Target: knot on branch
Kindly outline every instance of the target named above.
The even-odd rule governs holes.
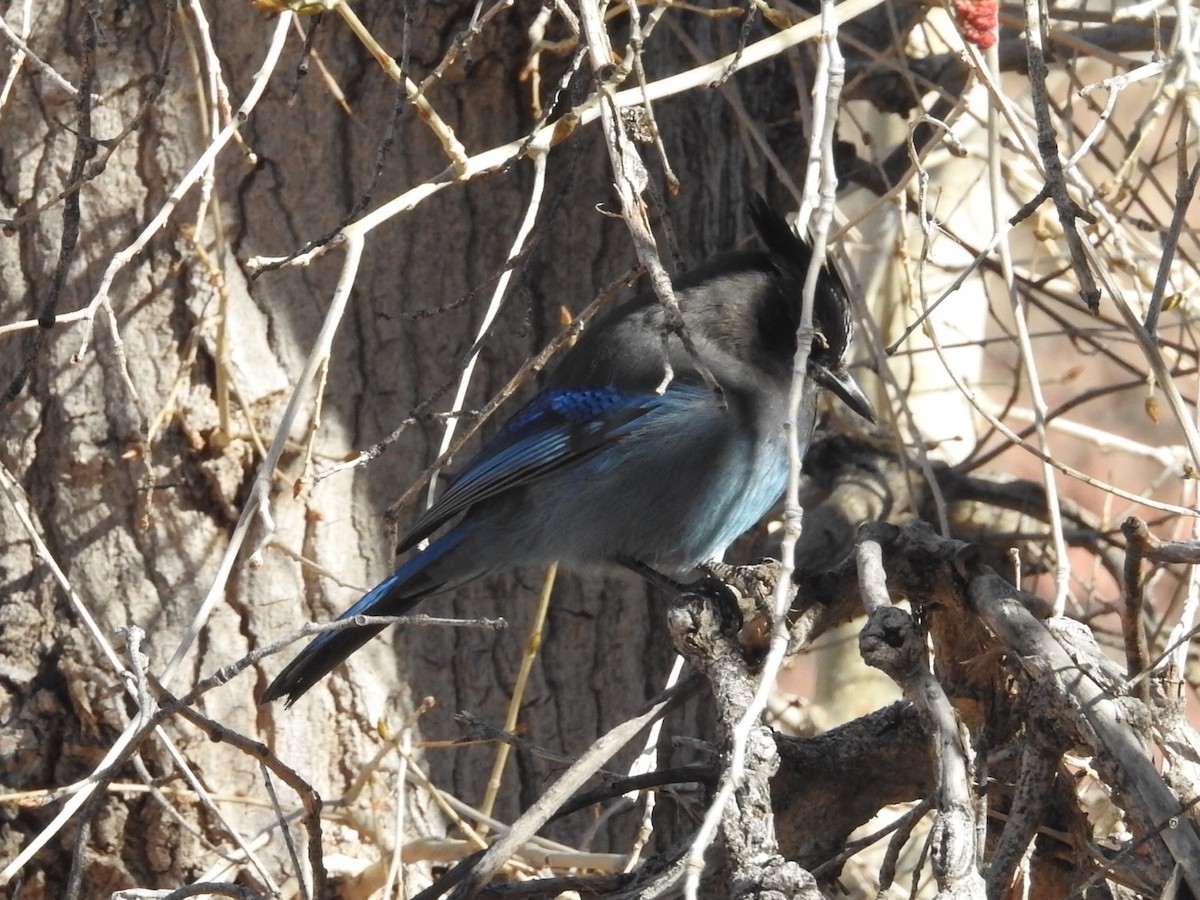
[[[911,615],[897,607],[888,606],[874,609],[859,637],[860,653],[867,664],[882,671],[901,685],[908,683],[918,672],[926,671],[928,667],[925,642]]]

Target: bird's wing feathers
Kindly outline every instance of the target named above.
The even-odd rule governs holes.
[[[537,479],[561,467],[578,461],[628,433],[629,426],[663,403],[663,398],[652,392],[632,394],[611,389],[558,389],[537,397],[519,412],[485,445],[466,469],[456,477],[434,505],[419,519],[397,549],[399,553],[415,545],[452,518],[476,503]]]

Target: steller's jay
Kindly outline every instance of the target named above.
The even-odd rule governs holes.
[[[458,521],[340,616],[405,614],[424,598],[506,568],[559,561],[567,567],[609,562],[679,574],[718,557],[777,502],[786,487],[788,455],[784,430],[805,275],[812,253],[777,212],[756,196],[750,210],[766,251],[723,254],[679,279],[674,289],[699,362],[673,334],[665,344],[674,377],[660,394],[664,377],[664,311],[650,290],[615,308],[585,331],[549,377],[543,390],[504,425],[414,525],[397,549],[404,553],[458,516]],[[820,273],[813,311],[816,336],[809,356],[800,432],[805,446],[815,426],[817,389],[828,388],[859,414],[874,422],[874,409],[842,363],[853,330],[846,290],[837,273],[827,266]],[[276,677],[263,696],[263,703],[286,696],[290,705],[382,628],[370,626],[320,634]],[[705,366],[723,390],[723,399],[705,383],[698,365]]]

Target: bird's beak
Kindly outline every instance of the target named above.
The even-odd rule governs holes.
[[[837,396],[851,409],[872,423],[877,423],[876,414],[870,401],[845,367],[840,365],[830,368],[814,362],[809,370],[817,383]]]

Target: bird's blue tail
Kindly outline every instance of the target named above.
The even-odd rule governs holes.
[[[343,621],[361,615],[384,616],[404,615],[426,597],[447,587],[447,574],[445,568],[433,566],[459,545],[470,529],[461,524],[444,535],[397,569],[395,573],[371,590],[337,619]],[[290,706],[329,672],[385,627],[381,625],[371,625],[321,633],[309,643],[299,655],[280,672],[261,697],[260,702],[267,703],[286,696],[286,708]]]

